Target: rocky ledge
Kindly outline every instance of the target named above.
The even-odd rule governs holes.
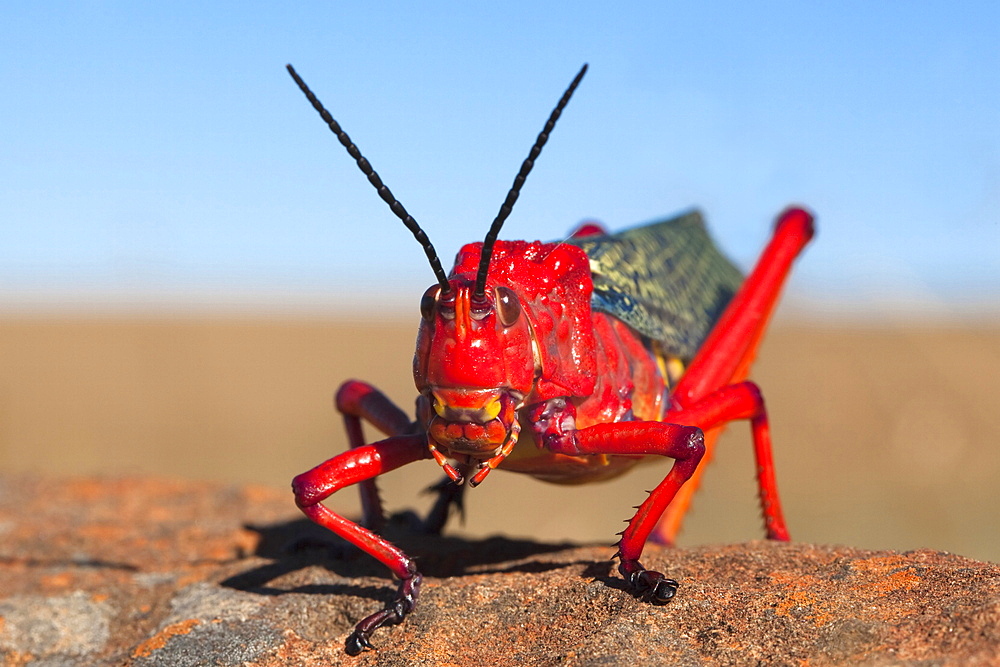
[[[144,665],[436,665],[779,664],[956,665],[1000,663],[1000,566],[933,551],[898,553],[806,544],[753,543],[690,549],[648,548],[644,561],[683,583],[671,604],[655,607],[633,598],[613,570],[610,548],[492,538],[480,541],[424,537],[398,529],[397,541],[420,559],[426,578],[418,610],[403,624],[375,633],[376,650],[351,658],[342,645],[353,624],[391,598],[394,586],[381,566],[295,515],[288,493],[253,487],[230,487],[155,479],[95,480],[36,480],[0,478],[0,663],[11,666]]]

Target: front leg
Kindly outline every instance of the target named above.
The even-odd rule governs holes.
[[[354,656],[370,647],[369,636],[379,627],[400,623],[415,607],[422,578],[413,560],[391,543],[365,528],[337,514],[322,504],[322,501],[343,487],[372,480],[379,475],[418,460],[429,458],[424,435],[409,435],[391,438],[369,445],[351,449],[296,477],[292,483],[296,503],[308,517],[384,563],[401,582],[396,595],[386,607],[361,621],[346,641],[346,651]]]
[[[618,542],[619,572],[643,598],[660,603],[668,602],[676,592],[678,583],[658,572],[647,570],[638,560],[649,535],[678,490],[694,473],[705,452],[703,432],[697,427],[650,421],[635,421],[600,424],[559,434],[550,431],[544,445],[553,452],[571,455],[666,456],[676,459],[666,477],[637,508]]]
[[[335,407],[343,415],[350,448],[358,448],[366,445],[362,427],[364,420],[389,437],[411,433],[413,425],[408,415],[379,390],[368,383],[356,380],[348,380],[341,385],[334,396]],[[367,479],[359,483],[359,489],[365,526],[376,531],[381,530],[385,523],[385,514],[375,479]]]

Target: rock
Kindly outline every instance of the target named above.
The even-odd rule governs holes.
[[[352,659],[342,645],[353,624],[391,598],[395,587],[381,565],[298,516],[289,493],[254,487],[232,487],[155,479],[95,480],[0,479],[0,663],[7,665],[364,665],[847,664],[884,665],[995,664],[1000,662],[1000,566],[929,550],[901,553],[804,544],[752,543],[688,549],[647,548],[644,563],[681,581],[678,597],[665,606],[648,605],[631,595],[613,569],[610,547],[543,543],[498,537],[478,541],[420,536],[393,525],[396,542],[418,557],[426,577],[418,610],[399,626],[379,630],[372,639],[377,649]]]

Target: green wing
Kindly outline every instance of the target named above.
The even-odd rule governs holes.
[[[589,257],[593,283],[592,309],[615,316],[646,337],[659,342],[665,352],[686,362],[692,359],[742,282],[743,275],[716,247],[707,232],[700,212],[693,211],[677,217],[611,234],[569,239],[565,242],[581,247]]]

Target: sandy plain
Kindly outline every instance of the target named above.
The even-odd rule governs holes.
[[[0,317],[0,472],[47,475],[155,475],[285,487],[293,476],[346,448],[346,439],[330,398],[339,382],[354,377],[371,381],[408,409],[414,398],[411,367],[416,321],[409,317],[362,322],[308,316],[218,315],[49,315],[34,313]],[[1000,563],[1000,325],[908,321],[888,325],[832,323],[779,315],[761,351],[753,377],[763,389],[769,406],[782,501],[794,540],[902,550],[927,547]],[[635,506],[668,470],[666,460],[610,482],[578,487],[553,486],[511,474],[496,473],[468,495],[465,522],[450,529],[473,537],[497,534],[609,544]],[[681,545],[735,542],[761,537],[748,427],[735,423],[725,434],[680,538]],[[385,476],[382,493],[390,509],[427,508],[430,499],[420,491],[440,479],[435,463],[426,460]],[[350,514],[358,513],[357,495],[348,489],[331,499],[331,505]]]

